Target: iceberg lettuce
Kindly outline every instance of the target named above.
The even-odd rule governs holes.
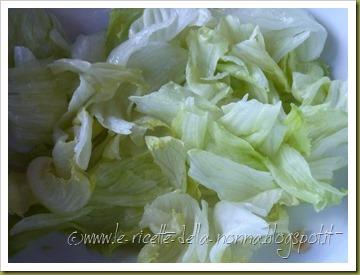
[[[16,11],[10,15],[11,25],[9,52],[11,59],[9,73],[9,214],[16,217],[17,222],[10,229],[12,244],[15,248],[34,238],[52,231],[73,229],[85,233],[112,233],[115,227],[132,240],[135,235],[139,262],[247,262],[263,244],[223,240],[233,237],[263,238],[269,234],[290,233],[289,222],[297,217],[287,215],[289,208],[304,203],[311,204],[317,212],[341,202],[347,191],[333,185],[335,171],[347,165],[348,116],[347,111],[347,82],[332,79],[326,65],[319,58],[326,40],[327,31],[306,11],[295,9],[161,9],[112,9],[107,29],[95,34],[80,35],[71,46],[67,43],[55,18],[42,10]],[[145,235],[152,239],[163,231],[173,232],[169,243],[147,242],[139,236]],[[90,246],[104,253],[111,253],[120,243]]]

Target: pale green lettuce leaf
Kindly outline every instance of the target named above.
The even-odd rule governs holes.
[[[166,232],[174,232],[173,241],[169,240],[169,243],[150,243],[145,245],[139,253],[138,258],[138,262],[204,262],[207,257],[207,247],[206,243],[202,245],[198,239],[208,235],[207,204],[204,202],[201,209],[197,201],[187,194],[176,193],[172,192],[158,197],[150,204],[146,206],[143,217],[140,223],[141,226],[150,228],[151,232],[155,234],[161,232],[163,226],[166,225]],[[200,230],[196,237],[189,243],[185,240],[192,234],[196,234],[195,230],[200,227],[196,224],[201,224]],[[181,238],[183,238],[185,243],[182,243]]]
[[[295,50],[300,59],[304,61],[308,61],[313,60],[319,57],[324,47],[327,36],[327,32],[324,27],[317,22],[308,12],[302,9],[279,9],[226,9],[224,13],[239,17],[242,23],[250,23],[254,25],[258,25],[264,34],[265,41],[267,49],[275,61],[277,62],[289,52]]]
[[[278,119],[277,119],[273,127],[268,135],[264,141],[260,146],[258,149],[260,152],[268,156],[272,156],[272,155],[276,154],[284,140],[287,130],[287,126],[283,124],[282,120]]]
[[[85,174],[73,167],[70,178],[68,179],[57,177],[54,173],[52,166],[52,159],[48,157],[38,157],[31,162],[28,168],[27,175],[27,179],[33,193],[40,203],[41,203],[53,212],[60,213],[65,213],[78,210],[85,206],[89,200],[93,189],[92,185],[89,179]]]
[[[247,101],[247,97],[244,97],[243,99],[235,103],[231,103],[222,107],[225,115],[218,121],[234,134],[247,140],[251,144],[256,147],[262,144],[268,136],[277,122],[281,109],[281,103],[273,104],[264,104],[254,99]]]
[[[295,197],[288,193],[282,188],[275,188],[259,193],[253,197],[242,202],[245,207],[250,210],[255,214],[260,216],[265,217],[269,214],[273,207],[276,203],[287,206],[294,206],[299,204],[299,202]]]
[[[168,231],[174,232],[175,236],[179,236],[183,230],[183,226],[187,227],[188,229],[192,229],[194,224],[194,219],[196,215],[200,214],[200,208],[198,202],[189,195],[175,192],[171,192],[158,197],[152,202],[148,205],[145,208],[144,214],[140,223],[143,228],[148,227],[153,233],[157,233],[161,231],[162,225],[166,224]]]
[[[327,182],[332,182],[332,178],[334,171],[339,169],[347,165],[347,157],[346,155],[348,138],[347,119],[347,114],[345,110],[347,104],[347,100],[342,98],[337,102],[344,102],[334,109],[332,107],[335,102],[331,103],[327,102],[323,104],[314,106],[304,106],[300,107],[308,130],[308,135],[311,139],[311,150],[310,154],[306,154],[307,161],[309,162],[310,168],[315,179]]]
[[[307,162],[299,152],[287,145],[283,145],[274,159],[268,161],[268,167],[277,184],[289,193],[298,198],[306,202],[313,204],[316,211],[321,210],[328,205],[336,204],[340,202],[342,198],[346,193],[338,190],[335,188],[325,183],[318,181],[312,176],[310,168]]]
[[[312,148],[311,159],[318,159],[322,157],[327,157],[332,156],[332,149],[335,149],[344,144],[347,144],[348,140],[348,128],[346,127],[330,135],[320,139],[314,141]]]
[[[217,204],[214,210],[214,218],[218,233],[221,236],[211,249],[209,254],[210,262],[216,263],[223,262],[248,262],[255,248],[255,245],[244,245],[240,244],[235,241],[237,236],[243,236],[242,238],[249,236],[256,237],[265,235],[269,232],[267,222],[263,219],[253,214],[245,208],[238,206],[234,203],[229,203],[225,201],[222,201]],[[228,213],[232,213],[232,220],[224,218],[229,218]],[[245,222],[240,221],[247,221]]]
[[[86,170],[90,159],[92,144],[91,140],[92,136],[92,126],[93,120],[89,113],[84,109],[79,112],[76,118],[74,123],[75,141],[74,152],[75,162],[82,170]]]
[[[255,250],[261,246],[262,237],[275,232],[271,222],[268,222],[266,218],[275,204],[281,200],[282,192],[279,188],[261,193],[245,202],[231,202],[224,200],[217,203],[214,208],[213,214],[214,224],[217,234],[216,241],[211,249],[209,254],[211,262],[248,262]],[[277,228],[277,233],[287,230],[288,225],[286,222],[287,216],[285,211],[278,218],[277,223],[283,223],[282,228]],[[259,243],[251,243],[251,239],[259,239]]]
[[[305,120],[304,115],[300,109],[293,104],[291,104],[291,110],[288,114],[284,120],[284,123],[287,127],[287,131],[285,137],[285,142],[287,143],[300,152],[306,155],[310,155],[311,151],[311,140],[309,137],[309,131],[308,126]]]
[[[212,10],[213,17],[214,16],[218,21],[217,26],[216,24],[215,30],[219,33],[228,41],[230,45],[236,44],[249,38],[255,27],[254,25],[250,24],[244,24],[240,18],[236,16],[228,15],[224,16],[220,16],[220,17],[214,14],[214,10]]]
[[[254,98],[263,103],[268,103],[268,94],[270,91],[269,83],[265,75],[261,69],[257,66],[253,64],[249,63],[247,64],[240,59],[234,56],[224,56],[220,59],[225,63],[218,64],[217,69],[221,72],[225,72],[229,74],[233,77],[241,81],[240,88],[243,95],[248,94]],[[240,93],[239,89],[236,89],[236,93]]]
[[[161,120],[148,116],[143,116],[138,119],[134,120],[134,127],[132,128],[132,132],[129,136],[132,141],[137,145],[142,147],[145,143],[145,142],[144,138],[145,134],[157,135],[161,136],[162,135],[166,136],[171,134],[171,130],[168,125],[161,121]]]
[[[171,81],[178,83],[182,83],[185,79],[185,70],[188,53],[186,50],[179,46],[163,42],[151,42],[145,47],[134,53],[129,59],[127,65],[130,68],[135,68],[140,69],[145,80],[149,86],[148,91],[151,92],[159,89],[161,86],[166,84]]]
[[[320,104],[322,105],[310,106],[301,106],[300,109],[304,116],[305,121],[308,125],[309,129],[309,137],[314,140],[316,140],[330,135],[334,133],[347,127],[347,113],[340,110],[333,109],[329,108],[327,104]]]
[[[204,27],[197,30],[191,31],[187,37],[187,42],[189,50],[189,58],[186,70],[186,78],[189,88],[196,94],[209,100],[214,103],[216,103],[228,94],[231,93],[231,88],[225,83],[215,80],[207,80],[214,76],[214,75],[218,61],[228,50],[228,42],[218,33],[214,30]]]
[[[255,169],[262,170],[267,170],[263,162],[264,157],[253,148],[251,144],[244,139],[232,134],[232,133],[224,128],[221,124],[215,122],[210,124],[209,134],[210,138],[206,146],[206,150],[215,154],[226,158],[239,163],[246,165]]]
[[[206,187],[217,192],[218,195],[221,200],[241,201],[254,196],[260,192],[271,189],[276,188],[273,178],[269,172],[259,171],[245,165],[237,163],[226,158],[218,156],[212,153],[205,151],[193,149],[188,152],[190,169],[188,173],[190,177]]]
[[[347,81],[346,81],[335,80],[331,81],[327,96],[324,102],[328,104],[330,108],[340,110],[346,112],[347,112],[348,87],[348,85]]]
[[[91,64],[87,62],[78,60],[63,59],[57,61],[52,64],[52,69],[56,72],[66,71],[69,70],[78,73],[80,78],[80,83],[69,103],[69,112],[75,112],[83,107],[87,107],[91,115],[95,116],[100,124],[105,128],[119,134],[130,134],[133,123],[129,122],[128,113],[131,103],[127,98],[131,95],[135,95],[143,92],[146,85],[139,71],[134,69],[129,69],[121,66],[105,63],[97,63]]]
[[[208,22],[211,16],[208,10],[204,9],[187,9],[146,9],[141,17],[136,20],[130,27],[129,32],[129,39],[113,49],[108,58],[108,63],[126,65],[132,54],[145,47],[151,42],[167,42],[171,40],[188,26],[201,26]]]
[[[345,158],[339,157],[326,157],[316,160],[309,160],[308,162],[311,172],[311,173],[316,180],[325,182],[332,183],[333,179],[334,171],[346,166],[347,162]]]
[[[208,205],[206,201],[202,200],[201,203],[201,211],[199,215],[195,216],[193,233],[191,234],[195,235],[187,250],[183,256],[183,262],[208,262],[208,249],[209,245],[208,245],[207,241],[210,236],[210,224],[208,220]]]
[[[229,54],[240,58],[246,62],[256,65],[265,72],[268,77],[280,88],[285,92],[289,92],[290,90],[289,84],[287,79],[284,73],[278,65],[267,52],[265,46],[264,38],[260,31],[258,25],[254,30],[249,39],[241,42],[233,46]]]
[[[163,172],[169,179],[175,188],[186,192],[186,167],[185,163],[186,159],[186,153],[183,142],[177,139],[167,136],[159,138],[152,136],[146,136],[145,138],[147,146],[154,159],[155,163],[157,163]]]
[[[210,118],[209,112],[203,110],[197,107],[195,103],[194,98],[188,97],[182,106],[177,115],[172,122],[172,127],[177,135],[184,143],[186,149],[197,148],[203,148],[205,145],[205,141],[207,134],[207,129]]]
[[[330,79],[327,77],[323,77],[319,79],[315,78],[310,75],[294,72],[292,78],[293,79],[292,86],[292,93],[296,99],[304,105],[314,105],[322,103],[325,99],[330,83]]]
[[[56,142],[52,152],[53,162],[57,175],[65,179],[70,177],[74,165],[81,170],[87,170],[92,152],[92,139],[93,119],[85,109],[82,109],[77,115],[72,122],[72,126],[70,130],[72,133],[73,139],[71,139],[69,135],[64,132],[56,138]]]
[[[136,109],[140,112],[144,114],[152,116],[165,122],[166,123],[170,124],[175,117],[181,107],[181,103],[185,100],[186,96],[185,92],[185,88],[175,83],[171,82],[161,87],[159,91],[148,94],[141,97],[139,96],[131,96],[129,99],[135,103],[136,103]]]
[[[48,146],[52,144],[52,133],[53,127],[67,109],[67,99],[72,93],[76,80],[73,74],[67,73],[53,74],[48,68],[47,63],[29,62],[20,67],[9,69],[9,131],[10,149],[19,152],[28,152],[32,150],[37,146],[44,145]]]
[[[74,158],[75,140],[67,141],[68,137],[68,135],[63,135],[58,138],[56,142],[52,151],[52,156],[54,163],[54,167],[57,175],[65,179],[70,177],[71,173],[71,169],[74,164]]]
[[[104,162],[99,162],[90,173],[91,180],[96,183],[96,186],[91,201],[95,203],[117,206],[121,206],[138,207],[143,206],[155,199],[159,195],[170,191],[172,188],[167,178],[162,172],[158,165],[154,163],[150,153],[145,153],[129,158],[125,158],[121,160],[117,160]]]

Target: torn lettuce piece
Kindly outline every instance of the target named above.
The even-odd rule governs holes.
[[[126,65],[130,57],[137,51],[147,46],[151,42],[167,42],[171,40],[188,26],[201,26],[208,22],[211,16],[207,9],[146,9],[141,17],[131,24],[129,31],[129,39],[125,41],[112,50],[108,58],[108,63]]]
[[[244,23],[239,17],[231,15],[221,16],[220,17],[214,13],[214,10],[211,10],[213,16],[218,22],[215,28],[216,32],[223,36],[229,43],[231,45],[236,44],[249,38],[255,27],[253,24]]]
[[[309,130],[309,136],[311,139],[311,154],[306,157],[310,161],[315,161],[330,158],[341,158],[344,167],[347,163],[347,159],[346,155],[348,135],[347,122],[347,113],[341,110],[330,108],[328,102],[323,104],[314,106],[301,106],[300,108],[302,111]]]
[[[171,124],[176,132],[181,133],[182,115],[185,112],[189,112],[200,115],[208,114],[214,117],[218,117],[221,115],[221,111],[218,107],[207,100],[193,93],[187,88],[179,85],[173,82],[169,82],[169,83],[161,87],[160,90],[143,96],[131,96],[129,99],[136,104],[136,109],[137,111],[146,115],[151,116],[162,121],[171,127]],[[184,127],[191,126],[185,124]],[[177,119],[177,122],[173,121]]]
[[[300,200],[313,204],[316,211],[319,211],[323,209],[328,205],[338,204],[346,193],[335,188],[325,183],[318,181],[312,176],[310,168],[307,162],[299,152],[287,145],[283,145],[274,159],[267,161],[267,165],[274,179],[279,186]]]
[[[9,77],[8,81],[9,87],[9,132],[10,148],[16,152],[27,153],[39,146],[52,146],[52,131],[55,124],[66,111],[68,102],[67,99],[73,92],[76,82],[76,78],[72,73],[66,72],[57,74],[53,74],[48,67],[48,62],[38,62],[35,60],[22,65],[19,67],[9,69]]]
[[[213,103],[216,103],[230,93],[231,93],[231,88],[227,84],[215,79],[211,79],[214,75],[218,61],[228,50],[228,42],[218,33],[214,30],[205,27],[199,28],[201,29],[191,31],[187,37],[187,43],[189,50],[189,58],[186,69],[186,80],[189,87],[194,93],[204,98],[209,100]]]
[[[186,153],[183,142],[177,139],[167,136],[159,138],[152,136],[146,136],[145,138],[147,146],[154,159],[154,162],[157,163],[165,175],[168,177],[174,188],[179,189],[184,192],[186,191],[186,183],[187,185],[186,176]]]
[[[193,97],[188,97],[185,101],[174,120],[173,120],[171,125],[175,132],[176,136],[180,138],[184,143],[186,149],[197,148],[203,148],[205,145],[207,133],[208,123],[210,120],[210,115],[208,111],[205,111],[197,107],[195,101]]]
[[[56,142],[52,152],[53,161],[55,170],[58,176],[67,179],[70,177],[74,164],[78,169],[87,170],[92,152],[92,141],[93,119],[85,109],[82,109],[73,120],[71,130],[72,134],[71,136],[64,132],[56,139]]]
[[[188,51],[178,45],[162,42],[151,42],[145,47],[134,53],[129,59],[127,65],[129,68],[133,68],[141,70],[143,76],[149,87],[147,91],[151,92],[157,90],[162,86],[171,81],[178,83],[182,83],[185,79],[185,69],[188,55]]]
[[[268,93],[270,92],[270,89],[268,81],[265,75],[261,69],[257,66],[253,64],[249,63],[247,64],[240,59],[234,56],[223,56],[221,59],[222,63],[217,65],[217,69],[221,72],[227,73],[233,77],[241,81],[240,88],[243,95],[248,94],[254,98],[263,103],[269,103]],[[241,91],[235,91],[238,93]]]
[[[347,81],[346,81],[335,80],[331,81],[330,86],[328,90],[327,96],[324,102],[326,104],[328,104],[331,109],[334,109],[342,111],[347,113],[348,91],[348,85]]]
[[[46,207],[51,211],[57,213],[65,213],[79,210],[87,204],[92,194],[93,186],[87,175],[86,175],[75,167],[72,167],[70,178],[66,179],[59,177],[54,174],[53,163],[52,159],[48,157],[38,157],[31,162],[27,171],[27,179],[33,193],[40,203]]]
[[[91,202],[99,204],[116,206],[137,207],[143,206],[155,199],[158,195],[171,191],[173,188],[168,179],[162,172],[160,168],[153,160],[148,152],[129,158],[107,162],[100,162],[90,171],[89,175],[92,182],[96,183],[95,189],[91,198]]]
[[[260,146],[269,136],[272,130],[276,125],[281,111],[281,102],[274,104],[265,104],[253,99],[248,101],[246,96],[243,99],[237,102],[222,106],[224,114],[220,119],[219,122],[232,133],[246,140],[255,147]],[[278,144],[281,143],[282,135],[278,137]]]
[[[327,32],[324,27],[317,22],[308,12],[302,9],[225,9],[223,13],[238,17],[242,23],[249,23],[259,26],[264,36],[266,47],[273,59],[277,62],[288,53],[295,50],[301,61],[310,61],[318,58],[323,50],[327,36]]]
[[[133,121],[135,125],[132,130],[132,132],[129,136],[133,143],[137,145],[138,146],[142,146],[146,143],[145,142],[144,138],[147,133],[147,135],[166,136],[171,135],[171,130],[168,125],[163,122],[160,120],[152,117],[146,116],[141,116],[140,118]]]
[[[210,262],[248,262],[255,250],[260,248],[264,244],[264,237],[275,233],[288,233],[288,226],[289,220],[286,212],[283,208],[279,208],[276,219],[270,222],[267,216],[272,212],[273,206],[277,204],[281,197],[280,192],[274,192],[275,190],[266,191],[251,199],[246,202],[238,202],[220,201],[215,205],[213,213],[214,226],[217,233],[216,240],[209,253]],[[276,228],[274,224],[278,225]]]
[[[90,114],[96,117],[97,121],[105,128],[119,134],[130,134],[133,123],[129,122],[129,111],[131,108],[131,102],[127,99],[131,95],[142,94],[145,89],[146,85],[141,75],[140,71],[133,69],[129,69],[121,66],[105,63],[97,63],[91,64],[85,61],[66,59],[55,61],[51,66],[52,70],[56,72],[66,71],[70,70],[79,74],[80,84],[74,92],[69,104],[68,112],[73,113],[82,108],[88,108]]]
[[[271,189],[276,188],[276,185],[270,173],[268,172],[256,170],[245,165],[237,163],[226,158],[218,156],[212,153],[205,151],[193,149],[193,150],[188,151],[189,163],[190,167],[188,173],[190,177],[204,186],[215,191],[221,200],[240,201],[247,199],[254,196],[260,192]]]
[[[207,206],[206,202],[202,201],[202,208],[197,201],[187,194],[176,193],[172,192],[158,197],[150,204],[145,207],[144,214],[140,223],[140,227],[148,227],[153,234],[160,233],[164,225],[166,225],[166,232],[173,232],[172,237],[173,241],[169,240],[169,243],[150,243],[145,245],[139,253],[138,258],[138,262],[206,262],[208,253],[208,244],[205,242],[201,242],[201,238],[206,238],[209,228],[208,221]],[[195,234],[191,241],[186,241],[191,234]]]
[[[74,93],[69,104],[69,111],[78,111],[80,107],[84,106],[85,107],[95,103],[105,102],[111,99],[120,92],[119,89],[123,83],[128,83],[135,86],[135,89],[142,89],[146,86],[139,70],[131,69],[116,65],[105,63],[96,63],[92,64],[88,62],[74,59],[60,59],[51,64],[51,68],[53,72],[57,73],[65,71],[71,71],[79,74],[80,80],[80,84]]]
[[[257,25],[254,30],[249,39],[241,42],[232,46],[230,53],[227,55],[233,55],[240,58],[246,62],[256,65],[265,72],[269,79],[273,81],[281,90],[285,93],[290,91],[289,83],[284,73],[275,61],[271,57],[266,50],[264,38]]]
[[[314,141],[312,147],[312,152],[310,158],[313,159],[318,159],[322,157],[329,157],[333,155],[332,149],[333,150],[334,150],[342,145],[347,145],[348,139],[348,128],[346,127],[330,135],[320,139]]]
[[[293,82],[292,83],[292,93],[299,102],[304,105],[314,105],[321,104],[325,100],[330,83],[330,79],[328,77],[316,78],[309,75],[302,74],[300,73],[294,72],[292,78]]]
[[[287,127],[287,129],[284,140],[287,143],[304,155],[309,156],[311,152],[311,140],[309,137],[309,128],[304,116],[302,112],[295,104],[291,104],[291,110],[284,120],[284,123]]]
[[[264,163],[263,165],[264,156],[263,156],[253,148],[251,144],[244,139],[232,134],[231,132],[227,130],[220,124],[215,122],[209,124],[209,138],[208,142],[205,147],[206,151],[208,151],[220,156],[227,158],[231,160],[258,170],[266,170]]]
[[[92,144],[91,140],[92,136],[92,125],[93,121],[91,116],[83,109],[83,110],[79,112],[75,120],[74,130],[75,134],[75,141],[74,152],[75,162],[82,170],[86,170],[91,156]]]
[[[347,127],[347,113],[340,110],[332,109],[326,104],[320,104],[322,105],[310,106],[301,106],[300,109],[304,116],[305,121],[309,127],[309,136],[312,140],[316,140],[330,135]]]
[[[347,165],[347,160],[342,157],[326,157],[316,160],[309,160],[308,162],[311,172],[311,173],[316,180],[329,183],[333,183],[334,175],[334,171],[335,171]]]
[[[161,87],[159,91],[153,92],[147,95],[141,96],[131,96],[129,99],[136,104],[136,109],[140,112],[147,115],[157,118],[168,124],[173,120],[181,107],[181,103],[185,100],[186,96],[185,92],[185,88],[175,83],[171,82]]]

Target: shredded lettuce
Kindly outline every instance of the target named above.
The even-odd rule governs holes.
[[[288,216],[288,209],[299,204],[311,204],[317,212],[340,203],[348,191],[335,187],[334,172],[347,165],[348,116],[347,111],[347,82],[332,79],[327,66],[319,58],[326,41],[327,31],[305,10],[293,9],[115,9],[111,11],[107,29],[93,34],[81,35],[70,45],[55,17],[43,10],[13,10],[9,14],[9,213],[19,220],[10,229],[13,247],[20,247],[24,242],[52,231],[75,229],[85,233],[112,233],[117,223],[120,232],[131,238],[138,233],[156,236],[166,226],[173,234],[171,243],[138,243],[138,262],[248,262],[260,244],[215,241],[217,236],[238,235],[260,237],[275,233],[290,233],[289,222],[297,217]],[[105,253],[110,253],[121,244],[90,245]],[[191,242],[183,243],[178,240],[195,236]]]

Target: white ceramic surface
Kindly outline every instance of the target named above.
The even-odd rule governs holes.
[[[291,222],[290,229],[295,230],[304,229],[309,232],[319,232],[322,223],[325,230],[329,230],[332,224],[334,230],[344,233],[332,237],[330,245],[313,245],[306,253],[298,254],[293,252],[289,258],[285,260],[276,255],[276,246],[271,246],[258,250],[253,257],[252,262],[347,262],[347,200],[346,197],[340,205],[329,208],[317,214],[310,205],[302,205],[289,210],[289,214]],[[103,256],[82,246],[73,246],[69,247],[66,243],[66,236],[59,233],[53,233],[31,243],[31,245],[11,258],[10,261],[17,262],[136,262],[136,250],[121,250],[108,257]],[[322,57],[330,66],[333,79],[347,80],[347,10],[343,9],[308,9],[323,26],[328,30],[328,39]],[[108,19],[108,9],[50,9],[55,14],[63,25],[70,39],[74,40],[77,34],[87,34],[105,29]],[[336,187],[347,187],[347,167],[336,172]]]

